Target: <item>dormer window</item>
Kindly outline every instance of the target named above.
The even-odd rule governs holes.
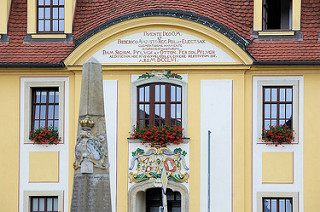
[[[64,31],[64,0],[38,0],[37,5],[37,9],[38,15],[37,13],[38,20],[37,29],[38,33],[63,33]]]
[[[288,30],[292,29],[292,0],[263,0],[263,30],[277,30],[281,29],[282,30]]]

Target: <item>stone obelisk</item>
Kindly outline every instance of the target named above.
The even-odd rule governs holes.
[[[71,212],[111,212],[110,180],[109,173],[109,168],[107,142],[104,109],[102,71],[101,64],[96,60],[91,57],[83,66],[80,104],[79,119],[79,124],[77,141],[75,149],[75,155],[74,170],[75,168],[71,208]]]

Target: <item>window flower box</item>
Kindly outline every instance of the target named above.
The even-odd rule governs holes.
[[[35,143],[33,144],[53,144],[57,145],[61,140],[61,136],[60,138],[59,135],[58,130],[54,129],[53,127],[49,127],[45,126],[46,127],[41,127],[35,130],[30,131],[29,139]]]
[[[274,127],[275,126],[270,126],[268,130],[263,130],[262,137],[262,141],[266,143],[266,145],[270,145],[273,144],[276,146],[284,144],[291,144],[294,139],[294,130],[290,129],[287,125],[277,125]]]
[[[160,126],[156,126],[142,125],[144,126],[139,125],[138,121],[136,126],[135,124],[133,127],[132,133],[130,133],[130,139],[140,140],[142,143],[146,143],[151,145],[152,146],[158,145],[161,146],[166,146],[169,144],[175,144],[177,145],[185,142],[187,139],[182,136],[183,128],[180,126],[170,126],[166,125]]]

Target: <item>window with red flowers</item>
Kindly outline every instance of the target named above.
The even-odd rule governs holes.
[[[60,33],[64,32],[64,0],[38,0],[37,3],[37,29],[38,33]]]
[[[270,126],[283,125],[287,125],[292,130],[293,114],[293,86],[264,86],[263,89],[263,129],[269,129]]]
[[[182,86],[166,83],[153,83],[144,85],[138,87],[137,94],[138,92],[137,99],[137,119],[140,123],[142,125],[160,126],[167,125],[172,126],[176,125],[178,126],[182,126]]]
[[[47,126],[50,127],[52,126],[54,129],[59,130],[59,88],[57,87],[52,87],[44,88],[34,87],[36,88],[32,88],[32,105],[31,126],[31,130],[33,130],[38,129],[38,128]]]

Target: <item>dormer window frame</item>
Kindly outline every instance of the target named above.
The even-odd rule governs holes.
[[[279,27],[279,29],[269,29],[264,26],[265,24],[263,18],[266,16],[264,6],[264,2],[267,0],[254,0],[254,10],[253,31],[253,35],[264,36],[283,36],[287,37],[290,36],[294,36],[298,38],[300,38],[300,33],[301,22],[300,24],[301,16],[301,0],[289,0],[287,1],[292,1],[291,12],[291,22],[289,19],[289,23],[287,29]]]
[[[55,34],[60,34],[64,33],[65,29],[64,24],[65,26],[65,0],[37,0],[37,29],[37,33],[46,34],[50,33]],[[57,23],[57,30],[54,29],[55,23]],[[50,30],[46,30],[46,27],[49,25]],[[39,25],[43,25],[43,29],[41,31],[41,26]],[[61,28],[61,24],[62,22],[62,26]]]

